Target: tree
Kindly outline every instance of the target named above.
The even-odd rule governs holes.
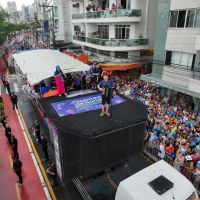
[[[30,25],[26,24],[13,24],[9,22],[8,22],[5,20],[9,18],[9,16],[0,6],[0,45],[2,45],[7,39],[10,35],[11,33],[15,33],[17,31],[25,30],[30,29]]]

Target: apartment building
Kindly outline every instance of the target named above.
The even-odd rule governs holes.
[[[133,62],[139,60],[141,56],[150,49],[154,49],[154,41],[156,26],[156,21],[158,0],[72,0],[72,13],[73,35],[73,42],[82,46],[92,56],[96,56],[96,60],[123,63]]]
[[[72,27],[71,10],[71,0],[53,0],[54,12],[55,33],[56,41],[71,42],[72,42]]]
[[[159,6],[157,20],[157,28],[155,42],[154,62],[153,66],[153,70],[151,75],[142,76],[142,79],[151,82],[156,83],[163,87],[163,94],[167,94],[169,95],[178,92],[184,93],[192,96],[194,101],[195,107],[195,111],[198,111],[200,108],[200,0],[159,0]]]

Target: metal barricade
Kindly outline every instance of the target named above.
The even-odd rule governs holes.
[[[174,160],[167,155],[166,154],[163,160],[164,160],[169,164],[174,167],[189,180],[191,181],[191,182],[194,186],[200,195],[200,176],[196,175],[194,172],[187,168],[183,166],[182,165],[178,166],[178,168],[174,166]],[[150,159],[154,160],[156,163],[159,159],[160,160],[159,154],[160,150],[158,146],[149,146],[148,143],[147,143],[144,148],[144,152],[149,158]]]

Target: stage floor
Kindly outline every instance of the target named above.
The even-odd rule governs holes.
[[[147,121],[147,110],[145,105],[140,102],[131,100],[123,96],[118,94],[119,97],[124,98],[125,102],[112,106],[112,117],[100,117],[101,110],[94,110],[81,113],[77,114],[60,117],[54,109],[51,104],[68,100],[72,100],[78,97],[82,98],[87,97],[98,93],[88,93],[90,94],[79,95],[79,96],[73,95],[75,96],[70,98],[62,97],[52,97],[39,100],[42,107],[45,113],[48,117],[54,124],[60,133],[68,134],[72,134],[80,136],[84,136],[93,137],[112,131],[142,122]]]

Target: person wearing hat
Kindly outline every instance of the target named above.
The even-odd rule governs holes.
[[[96,61],[94,61],[92,67],[91,65],[89,72],[90,70],[90,76],[92,89],[96,89]]]
[[[111,98],[113,91],[115,92],[115,86],[114,86],[112,81],[108,79],[110,78],[109,77],[108,74],[104,73],[103,76],[103,80],[101,81],[100,82],[97,86],[100,92],[102,92],[102,111],[100,115],[100,116],[104,116],[105,115],[110,116],[109,109]]]
[[[86,89],[86,73],[87,75],[86,71],[84,71],[82,72],[81,81],[81,87],[82,89]]]
[[[59,65],[56,66],[56,72],[55,70],[54,75],[56,83],[57,91],[59,96],[61,96],[63,94],[67,95],[65,90],[64,79],[63,77],[64,75]]]

